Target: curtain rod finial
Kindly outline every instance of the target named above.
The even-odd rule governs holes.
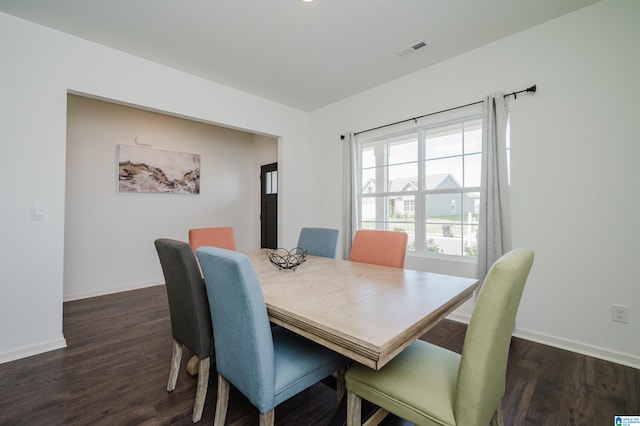
[[[531,92],[535,93],[537,89],[537,87],[534,83],[534,85],[526,89],[527,92]]]
[[[346,134],[341,134],[340,137],[341,140],[344,140],[346,136],[344,135]]]

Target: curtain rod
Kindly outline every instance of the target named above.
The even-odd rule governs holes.
[[[354,133],[354,136],[359,134],[392,126],[403,123],[420,119],[425,117],[450,111],[463,108],[474,105],[480,104],[485,101],[478,101],[471,103],[451,108],[415,117],[384,125],[361,131]],[[507,94],[504,95],[504,97],[513,96],[515,100],[518,94],[528,92],[535,93],[537,89],[535,83],[534,85],[525,89]],[[345,135],[341,135],[341,139],[345,139]]]

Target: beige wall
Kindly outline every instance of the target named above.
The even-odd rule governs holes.
[[[83,97],[70,95],[68,99],[66,169],[64,299],[68,300],[159,283],[163,280],[153,242],[156,238],[165,237],[186,241],[189,228],[215,226],[230,226],[234,227],[238,249],[256,248],[260,245],[259,210],[259,164],[277,161],[277,139],[271,138]],[[201,191],[198,195],[176,194],[138,194],[117,192],[117,144],[134,145],[136,138],[156,149],[199,154],[201,158]]]

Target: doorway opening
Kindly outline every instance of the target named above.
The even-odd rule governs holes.
[[[260,216],[261,224],[261,247],[276,249],[278,245],[277,238],[277,206],[278,182],[277,163],[273,163],[261,166],[261,172],[260,176],[261,186],[261,212]]]

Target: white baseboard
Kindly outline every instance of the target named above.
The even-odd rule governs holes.
[[[592,357],[635,368],[640,370],[640,356],[608,349],[580,342],[530,330],[516,328],[513,335],[520,338],[551,346]]]
[[[98,291],[82,293],[71,294],[67,294],[63,295],[63,302],[65,302],[83,299],[111,294],[133,290],[155,286],[160,285],[164,285],[164,282],[153,282],[151,283],[146,283],[140,284],[124,287],[104,289]]]
[[[61,337],[47,342],[40,343],[36,345],[28,346],[16,349],[9,352],[0,353],[0,364],[43,353],[67,347],[65,338]]]
[[[16,349],[4,353],[0,353],[0,364],[39,354],[67,347],[66,339],[63,337],[50,341]],[[159,285],[164,285],[164,282],[156,282],[152,283],[147,283],[138,285],[119,288],[114,288],[93,292],[68,295],[63,295],[63,302],[76,300],[116,293]]]
[[[595,346],[572,340],[530,330],[516,328],[513,333],[513,336],[538,343],[616,363],[638,369],[640,369],[640,356],[621,352]],[[3,354],[0,354],[0,363],[9,361],[59,348],[66,347],[66,343],[63,337],[60,342],[55,341]],[[164,285],[164,282],[157,282],[123,288],[109,289],[97,292],[69,295],[64,295],[64,302],[69,301],[121,292],[131,290],[159,285]],[[454,312],[447,317],[448,319],[463,323],[468,324],[471,316]]]
[[[556,336],[516,327],[513,333],[513,336],[538,343],[569,351],[638,369],[640,369],[640,356],[636,355],[612,350]],[[463,323],[468,324],[470,320],[470,315],[459,314],[454,312],[446,318],[451,320]]]
[[[445,318],[450,320],[468,325],[470,320],[470,315],[457,313],[458,312],[454,312],[449,315]]]

